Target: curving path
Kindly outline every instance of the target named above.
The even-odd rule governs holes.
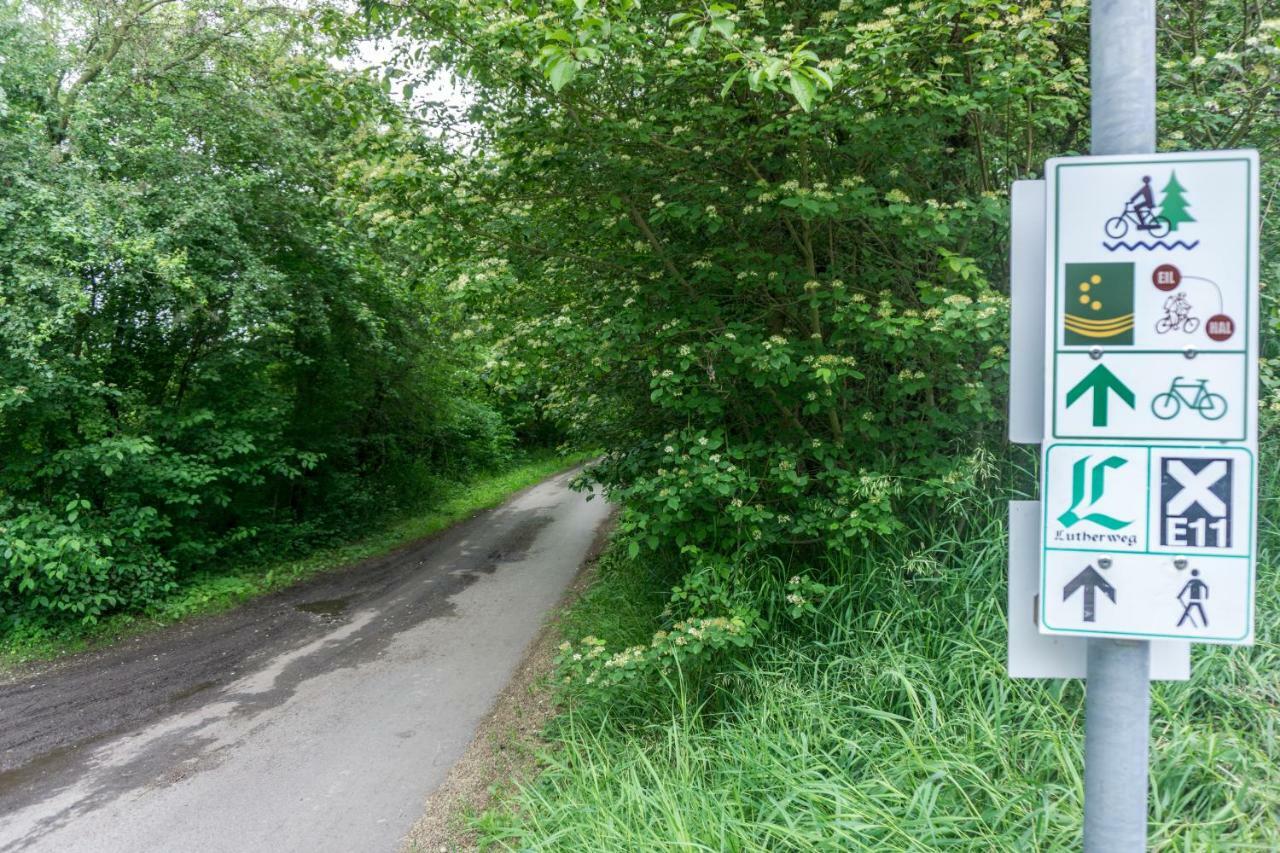
[[[318,578],[221,616],[196,621],[0,685],[0,851],[159,853],[393,851],[419,815],[425,795],[442,781],[579,567],[588,557],[611,509],[567,488],[572,472],[552,478],[432,539]]]

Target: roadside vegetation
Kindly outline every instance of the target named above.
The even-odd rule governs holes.
[[[450,68],[467,82],[470,146],[404,157],[397,143],[352,176],[369,226],[454,267],[450,288],[481,318],[473,330],[500,352],[498,381],[536,394],[608,453],[591,473],[623,507],[615,550],[567,639],[555,683],[566,700],[542,777],[475,822],[492,844],[513,849],[1067,849],[1079,842],[1081,685],[1012,682],[1003,674],[1004,501],[1033,491],[1035,459],[1005,445],[1008,185],[1038,176],[1047,156],[1088,152],[1088,3],[919,2],[577,3],[438,2],[372,4],[374,22],[403,38],[403,64]],[[1277,803],[1272,616],[1252,649],[1199,649],[1192,683],[1157,687],[1154,718],[1154,844],[1170,848],[1274,847]],[[1211,1],[1160,7],[1160,149],[1259,148],[1264,199],[1275,199],[1280,24],[1256,6]],[[1265,288],[1264,434],[1276,424],[1275,300]],[[1264,202],[1263,281],[1279,271],[1272,201]],[[1265,493],[1263,581],[1274,573],[1273,482]]]
[[[680,565],[627,557],[621,542],[602,563],[601,580],[567,619],[557,682],[567,708],[549,732],[542,775],[507,795],[502,805],[469,820],[485,848],[579,850],[1079,850],[1082,813],[1083,682],[1011,679],[1005,675],[1005,509],[999,500],[983,494],[965,502],[966,526],[934,527],[936,547],[927,555],[888,542],[857,557],[793,568],[799,582],[759,574],[748,586],[755,600],[776,603],[750,649],[728,653],[704,647],[696,619],[672,626],[663,589],[680,582]],[[1273,465],[1265,489],[1258,639],[1254,648],[1197,646],[1190,682],[1153,684],[1150,850],[1270,850],[1280,847],[1280,749],[1275,738],[1276,696],[1280,694],[1280,604],[1275,513],[1280,484]],[[683,641],[689,657],[667,656],[668,669],[646,672],[639,650],[659,644],[655,626]],[[820,577],[825,588],[794,609],[788,598]]]
[[[0,641],[0,670],[78,652],[195,616],[214,613],[291,585],[319,573],[347,567],[369,557],[378,556],[433,535],[485,509],[496,506],[516,492],[589,459],[594,453],[568,453],[549,449],[523,454],[498,471],[475,474],[459,481],[442,484],[440,496],[411,511],[378,520],[352,540],[303,552],[302,556],[229,565],[211,571],[194,573],[183,581],[178,590],[141,611],[114,614],[92,624],[77,622],[37,622],[12,628]]]
[[[1080,818],[1080,684],[1012,682],[1003,675],[1004,500],[1033,492],[1036,459],[1006,445],[1008,185],[1039,176],[1045,158],[1088,150],[1087,1],[749,0],[740,4],[595,0],[364,0],[358,17],[320,3],[294,10],[242,0],[0,3],[0,518],[0,632],[36,643],[109,619],[160,618],[227,602],[328,561],[325,551],[393,520],[439,509],[460,487],[548,445],[603,448],[588,474],[622,510],[599,583],[573,614],[554,684],[565,701],[543,772],[474,823],[491,844],[522,849],[1062,849],[1074,846]],[[1275,849],[1280,790],[1275,733],[1274,465],[1280,396],[1273,287],[1264,285],[1262,621],[1253,649],[1199,649],[1192,682],[1155,688],[1153,806],[1156,847]],[[1160,6],[1160,149],[1259,148],[1263,159],[1263,283],[1280,274],[1274,210],[1280,175],[1280,20],[1255,3],[1202,0]],[[383,36],[384,70],[347,71],[356,38]],[[1180,188],[1180,216],[1196,215],[1195,187]],[[440,74],[458,82],[456,98],[436,98]],[[399,539],[388,531],[350,554]]]
[[[463,314],[439,277],[347,216],[339,188],[368,139],[410,121],[382,73],[352,70],[350,54],[361,26],[334,5],[289,7],[247,0],[0,2],[0,546],[0,644],[36,648],[48,637],[71,639],[117,617],[171,618],[277,585],[331,559],[306,555],[366,537],[392,519],[411,517],[419,530],[491,500],[505,484],[485,477],[508,471],[520,484],[549,457],[526,454],[558,445],[561,435],[527,400],[498,390],[485,378],[486,351],[459,333]]]

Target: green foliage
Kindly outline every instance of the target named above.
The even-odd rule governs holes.
[[[505,464],[512,457],[513,435],[484,384],[467,375],[476,355],[450,340],[455,314],[434,283],[407,272],[393,245],[378,245],[347,226],[331,197],[343,170],[370,134],[405,121],[372,75],[336,70],[344,45],[318,28],[331,9],[294,10],[250,0],[174,3],[70,1],[34,6],[0,1],[0,365],[0,633],[21,622],[96,618],[153,604],[201,571],[213,571],[224,562],[307,547],[345,535],[375,515],[422,501],[434,480]]]
[[[854,552],[881,537],[903,535],[900,511],[915,500],[961,493],[990,473],[982,447],[1000,437],[1008,299],[990,283],[1002,277],[1005,249],[1004,187],[1048,156],[1079,145],[1086,33],[1079,7],[1060,3],[1020,11],[998,3],[930,2],[896,10],[861,2],[688,7],[677,4],[559,4],[550,13],[537,4],[427,2],[394,13],[407,31],[434,34],[430,53],[472,82],[479,147],[372,161],[350,190],[371,228],[420,247],[425,260],[453,278],[451,292],[479,318],[474,334],[495,346],[493,380],[508,393],[534,397],[547,415],[606,445],[610,453],[594,474],[626,508],[621,528],[639,548],[695,546],[708,553]]]
[[[752,573],[740,571],[728,559],[695,553],[690,555],[694,568],[684,573],[659,618],[665,626],[643,642],[621,647],[616,636],[611,643],[593,635],[561,644],[557,661],[568,693],[593,700],[600,707],[613,700],[624,702],[649,696],[648,685],[688,679],[696,679],[753,643],[758,633],[757,590],[748,595],[743,579]],[[603,570],[606,574],[633,569],[616,550]]]
[[[854,850],[1079,850],[1082,802],[1083,690],[1079,681],[1011,680],[1005,675],[1004,502],[974,495],[951,522],[938,523],[919,505],[909,521],[928,532],[929,547],[915,547],[900,539],[856,555],[831,559],[807,574],[823,587],[805,598],[810,609],[797,622],[781,611],[760,625],[754,645],[712,662],[695,677],[686,669],[665,679],[632,677],[619,687],[595,691],[578,688],[591,669],[567,661],[560,672],[573,703],[552,729],[544,772],[473,823],[485,843],[504,849],[613,850],[671,849]],[[1280,752],[1272,735],[1280,606],[1276,580],[1277,530],[1273,513],[1263,518],[1258,640],[1254,647],[1197,646],[1191,681],[1153,685],[1151,850],[1273,849],[1280,844]],[[647,565],[609,565],[598,583],[565,620],[575,648],[632,646],[654,622],[665,623],[650,589],[657,577]],[[1265,506],[1273,506],[1280,489],[1274,470],[1263,485]]]
[[[611,451],[594,474],[626,508],[622,528],[640,548],[695,546],[722,553],[854,552],[886,536],[912,535],[900,519],[912,502],[961,495],[990,473],[985,449],[1001,441],[1006,357],[1006,188],[1013,179],[1035,176],[1045,157],[1087,149],[1087,4],[1079,0],[1013,5],[995,0],[930,0],[889,6],[864,0],[730,3],[424,2],[370,5],[378,21],[412,38],[403,59],[445,66],[467,80],[471,146],[385,150],[349,177],[359,213],[377,233],[420,247],[422,260],[453,280],[450,290],[475,318],[473,334],[494,344],[493,381]],[[1249,145],[1274,151],[1278,31],[1254,10],[1217,1],[1172,9],[1161,33],[1162,147]],[[1277,172],[1270,164],[1263,182],[1274,189]]]
[[[372,523],[355,539],[282,560],[277,553],[259,562],[217,567],[217,571],[197,571],[183,577],[178,589],[150,600],[145,609],[116,613],[90,625],[68,621],[27,620],[0,636],[0,673],[8,665],[51,659],[197,615],[221,611],[245,601],[291,585],[320,572],[345,567],[435,534],[485,509],[498,505],[512,494],[596,455],[589,452],[565,454],[546,449],[518,455],[503,469],[441,483],[429,505]]]
[[[806,575],[794,575],[783,583],[777,575],[781,563],[773,559],[759,566],[742,566],[728,559],[698,555],[673,589],[669,602],[656,619],[664,626],[645,641],[624,646],[613,630],[609,641],[592,634],[561,644],[557,660],[563,693],[573,698],[581,715],[605,710],[612,714],[632,703],[666,702],[668,688],[679,683],[681,691],[692,691],[714,682],[715,674],[781,624],[792,625],[816,616],[832,588]],[[617,549],[605,574],[605,586],[618,584],[615,575],[635,570]],[[598,613],[596,618],[607,623],[609,617]],[[710,693],[702,698],[708,702],[715,698]],[[635,608],[634,601],[623,606]]]

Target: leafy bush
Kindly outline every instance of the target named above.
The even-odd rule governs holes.
[[[461,398],[450,403],[432,438],[440,463],[444,470],[462,473],[498,467],[510,462],[515,446],[515,434],[502,414],[486,402],[471,398]]]
[[[755,644],[663,678],[637,676],[644,661],[607,669],[615,687],[583,684],[612,650],[636,645],[654,623],[668,624],[655,597],[649,559],[607,556],[600,580],[565,619],[573,641],[561,670],[572,704],[553,726],[543,772],[472,822],[484,842],[506,849],[623,850],[664,848],[798,850],[866,849],[1079,850],[1083,799],[1081,761],[1084,697],[1079,681],[1009,679],[1005,672],[1005,508],[1002,500],[975,494],[946,521],[917,505],[909,522],[931,534],[926,549],[899,539],[858,554],[835,557],[801,572],[824,585],[797,620],[784,611],[756,624]],[[1273,849],[1280,845],[1280,753],[1271,734],[1280,675],[1276,641],[1280,611],[1275,518],[1262,520],[1258,643],[1252,647],[1200,646],[1194,653],[1192,681],[1153,684],[1150,847],[1154,849]],[[1280,470],[1273,467],[1262,486],[1266,506],[1280,494]],[[606,648],[587,663],[571,656],[593,648]],[[777,586],[761,587],[760,599],[779,599]]]
[[[693,545],[712,553],[852,552],[880,538],[905,534],[899,513],[913,501],[972,488],[987,466],[979,449],[1000,435],[1008,299],[992,286],[1003,266],[975,261],[1004,255],[1005,183],[1032,170],[1038,157],[1078,143],[1084,65],[1063,46],[1084,45],[1081,11],[1072,5],[1019,13],[997,3],[928,2],[906,10],[858,2],[712,7],[693,13],[678,4],[557,5],[552,13],[505,3],[426,3],[380,12],[434,35],[433,53],[476,85],[473,118],[484,128],[481,149],[393,160],[390,152],[358,177],[363,216],[389,238],[422,245],[478,322],[474,332],[497,345],[492,368],[499,389],[539,388],[540,405],[611,451],[593,473],[625,508],[621,529],[643,548]]]
[[[59,513],[43,505],[0,502],[0,521],[4,526],[4,543],[0,558],[0,586],[14,593],[0,599],[0,624],[27,608],[36,609],[47,615],[75,616],[91,622],[111,610],[141,607],[174,589],[175,567],[156,545],[167,527],[166,520],[151,507],[124,505],[104,512],[96,511],[89,500],[73,499]]]
[[[455,318],[436,281],[417,277],[392,245],[380,245],[348,227],[331,194],[372,130],[401,127],[406,118],[372,75],[338,71],[330,61],[344,52],[340,17],[246,0],[124,5],[107,13],[88,0],[0,4],[0,361],[0,632],[21,620],[94,620],[115,610],[146,608],[197,573],[215,571],[229,560],[290,552],[350,534],[356,525],[423,498],[423,482],[464,475],[511,460],[512,436],[484,384],[464,375],[479,356],[450,340]]]
[[[427,2],[370,4],[374,18],[428,43],[410,49],[464,76],[474,97],[467,114],[478,144],[461,149],[419,143],[411,158],[392,145],[349,176],[360,214],[383,237],[417,247],[470,313],[470,333],[496,344],[491,368],[500,390],[536,389],[540,407],[611,451],[594,474],[626,508],[621,529],[643,548],[695,546],[720,553],[854,553],[888,537],[911,536],[902,513],[918,501],[941,507],[991,474],[991,449],[1001,441],[1005,381],[1007,188],[1014,179],[1036,176],[1045,157],[1087,149],[1087,9],[1082,1],[1013,5],[995,0],[930,0],[890,6],[867,0],[729,4]],[[1258,106],[1277,103],[1277,30],[1236,5],[1216,1],[1162,29],[1164,146],[1180,148],[1246,142],[1275,148],[1274,122]]]

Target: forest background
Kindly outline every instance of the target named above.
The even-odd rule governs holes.
[[[111,614],[151,612],[197,586],[206,594],[238,591],[237,567],[273,561],[348,540],[408,511],[438,505],[477,473],[507,469],[562,437],[527,401],[501,393],[486,378],[482,348],[453,334],[465,324],[463,308],[416,252],[384,241],[347,215],[341,193],[345,171],[379,134],[414,132],[385,75],[354,65],[363,23],[323,4],[294,8],[262,3],[132,0],[122,2],[0,4],[0,459],[0,634],[23,635],[90,624]]]

